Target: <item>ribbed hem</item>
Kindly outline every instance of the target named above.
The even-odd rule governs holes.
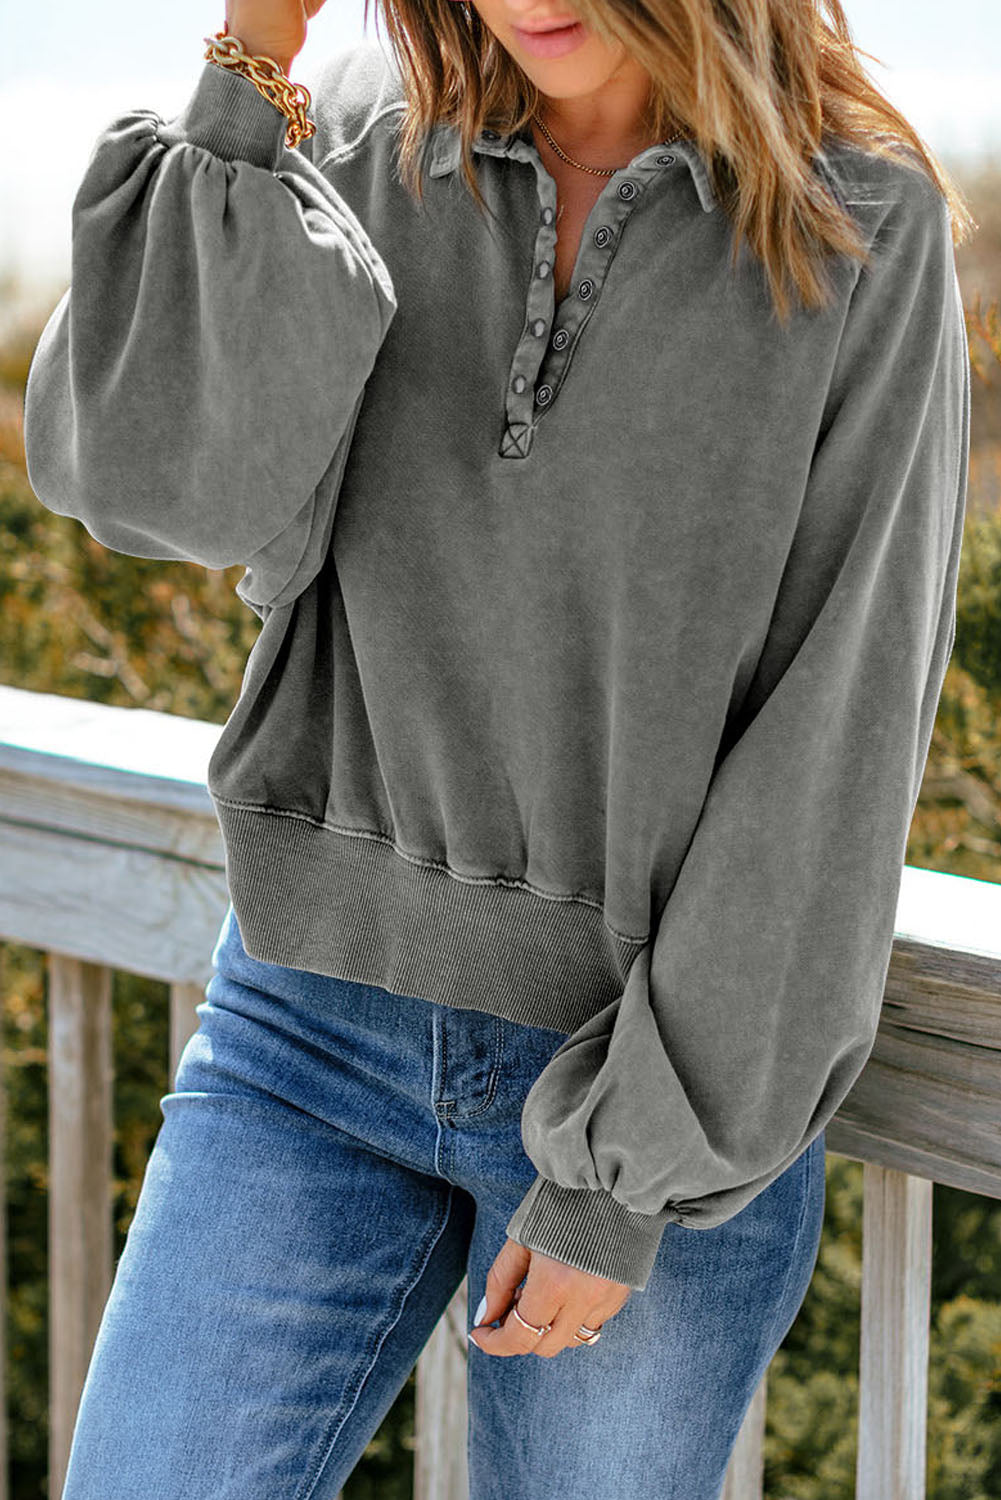
[[[567,1188],[539,1175],[506,1225],[506,1236],[526,1247],[587,1272],[643,1290],[651,1273],[667,1223],[680,1221],[680,1214],[671,1208],[650,1216],[633,1212],[601,1189]]]
[[[401,851],[387,836],[372,831],[341,829],[299,815],[230,803],[212,793],[225,847],[227,884],[247,953],[258,960],[382,987],[392,992],[496,1014],[516,1023],[571,1033],[620,995],[641,939],[620,938],[608,929],[600,904],[574,896],[550,896],[513,880],[463,876],[439,863]]]
[[[260,167],[275,170],[281,160],[289,121],[282,111],[261,93],[249,78],[205,59],[196,87],[182,111],[158,129],[158,138],[167,145],[183,142],[200,146],[224,160],[242,159]]]

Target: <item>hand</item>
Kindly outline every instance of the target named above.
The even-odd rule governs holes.
[[[572,1336],[582,1323],[596,1330],[623,1307],[631,1292],[630,1286],[593,1275],[507,1239],[486,1277],[487,1306],[481,1321],[470,1335],[470,1341],[485,1353],[504,1356],[532,1353],[549,1358],[568,1348],[587,1347]],[[552,1322],[552,1331],[540,1337],[524,1327],[510,1310],[516,1301],[520,1315],[536,1327]],[[503,1318],[499,1329],[482,1326]]]
[[[240,40],[248,54],[271,57],[287,72],[292,60],[303,49],[307,34],[307,24],[323,6],[326,0],[226,0],[225,30]]]

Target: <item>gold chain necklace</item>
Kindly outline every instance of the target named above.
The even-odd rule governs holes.
[[[545,124],[534,111],[531,117],[539,126],[549,143],[562,160],[579,169],[592,174],[610,177],[620,168],[598,168],[577,162],[561,149]],[[558,222],[563,212],[564,205],[560,203],[557,210],[556,218]],[[680,138],[680,132],[663,144],[670,145]]]
[[[562,160],[579,169],[596,175],[609,176],[613,175],[620,168],[609,168],[605,169],[588,166],[576,161],[561,149],[542,119],[534,111],[531,117],[539,126],[549,143]],[[680,134],[677,134],[662,144],[670,145],[680,138]]]
[[[540,127],[550,145],[565,162],[584,171],[595,175],[610,176],[619,168],[601,169],[585,165],[576,161],[570,157],[561,149],[540,117],[533,112],[532,117]]]

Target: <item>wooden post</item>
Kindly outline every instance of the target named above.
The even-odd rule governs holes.
[[[48,1209],[49,1244],[50,1370],[49,1495],[59,1497],[63,1487],[77,1409],[98,1328],[111,1285],[113,1245],[109,1190],[112,1173],[112,1122],[111,969],[50,952],[48,959],[49,1091],[50,1173]]]
[[[173,1091],[174,1081],[181,1054],[187,1041],[198,1028],[199,1020],[194,1008],[204,999],[204,989],[198,985],[187,983],[175,983],[170,985],[170,1005],[169,1028],[170,1033],[169,1080],[168,1089]]]
[[[856,1500],[924,1500],[926,1472],[926,1426],[930,1301],[933,1181],[867,1162],[863,1166],[863,1256],[861,1302],[861,1342]]]
[[[731,1455],[720,1500],[762,1500],[764,1476],[764,1444],[767,1390],[767,1369],[758,1384],[746,1414]]]
[[[414,1500],[468,1500],[466,1365],[468,1341],[466,1335],[468,1278],[464,1278],[431,1335],[417,1362],[415,1425]]]

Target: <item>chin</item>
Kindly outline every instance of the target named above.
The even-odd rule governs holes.
[[[575,98],[592,94],[607,84],[617,70],[618,60],[592,40],[582,45],[578,52],[563,59],[545,60],[524,57],[512,50],[512,56],[539,91],[552,98]]]

